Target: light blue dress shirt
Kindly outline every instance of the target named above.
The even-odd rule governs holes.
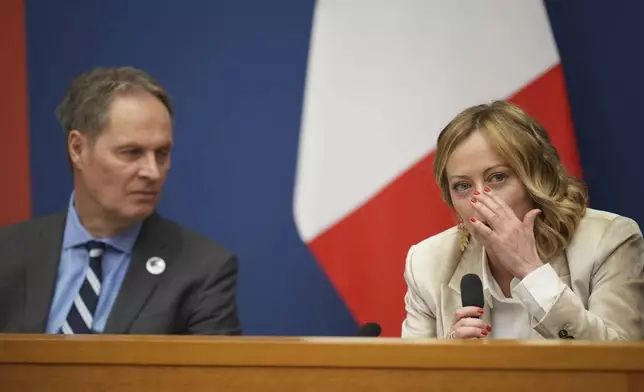
[[[85,246],[88,241],[95,240],[103,242],[107,245],[101,260],[103,278],[102,282],[101,291],[94,318],[93,330],[99,332],[103,331],[130,262],[132,251],[141,227],[141,223],[111,238],[96,238],[87,232],[81,223],[74,206],[74,193],[70,199],[64,232],[60,258],[55,286],[55,290],[45,333],[58,333],[77,295],[84,280],[89,263],[89,256]]]

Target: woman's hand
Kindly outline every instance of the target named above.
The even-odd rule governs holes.
[[[452,328],[447,337],[451,339],[459,339],[482,338],[486,336],[491,330],[491,326],[486,323],[481,319],[477,318],[483,315],[483,309],[473,306],[469,306],[460,308],[456,311]]]
[[[544,264],[538,254],[534,234],[534,222],[537,216],[541,211],[537,209],[530,210],[525,216],[523,221],[519,220],[512,210],[501,198],[495,195],[486,187],[483,193],[475,192],[470,202],[489,226],[474,218],[470,218],[469,225],[473,230],[473,234],[495,257],[495,262],[515,277],[521,279]]]

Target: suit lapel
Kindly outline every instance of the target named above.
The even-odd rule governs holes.
[[[127,333],[131,325],[144,306],[155,289],[158,282],[171,268],[171,261],[175,253],[170,244],[171,235],[166,228],[166,223],[160,216],[155,213],[144,222],[132,252],[132,258],[107,322],[104,333],[119,334]],[[146,266],[147,261],[153,257],[160,257],[166,264],[165,273],[154,275],[148,272]]]
[[[26,288],[25,313],[23,331],[29,333],[44,333],[46,328],[56,280],[61,251],[66,216],[66,212],[62,212],[43,220],[39,226],[35,241],[26,244]]]
[[[462,254],[452,277],[449,282],[447,287],[442,290],[442,298],[441,303],[443,318],[445,324],[443,327],[445,331],[450,331],[455,311],[462,306],[460,283],[464,276],[471,273],[478,275],[482,280],[482,267],[483,247],[474,240],[472,238],[468,247]],[[484,291],[484,299],[485,299],[483,320],[489,324],[491,321],[490,306],[491,300],[488,291]]]

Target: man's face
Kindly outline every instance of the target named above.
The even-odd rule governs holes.
[[[135,222],[146,218],[155,209],[170,166],[170,153],[172,145],[172,122],[167,109],[157,98],[147,93],[140,93],[119,96],[111,103],[108,114],[108,122],[104,130],[93,140],[78,132],[70,133],[69,141],[70,155],[78,174],[76,190],[77,196],[89,201],[93,208],[100,210],[101,215],[124,222]]]

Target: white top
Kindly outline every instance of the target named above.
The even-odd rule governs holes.
[[[485,253],[482,258],[483,262],[482,283],[485,296],[490,299],[489,303],[491,310],[491,322],[492,330],[488,338],[501,339],[544,339],[541,335],[533,329],[532,324],[539,321],[539,316],[548,312],[562,294],[566,287],[550,264],[545,264],[529,274],[522,280],[515,278],[511,281],[511,298],[505,297],[499,285],[491,274]]]

